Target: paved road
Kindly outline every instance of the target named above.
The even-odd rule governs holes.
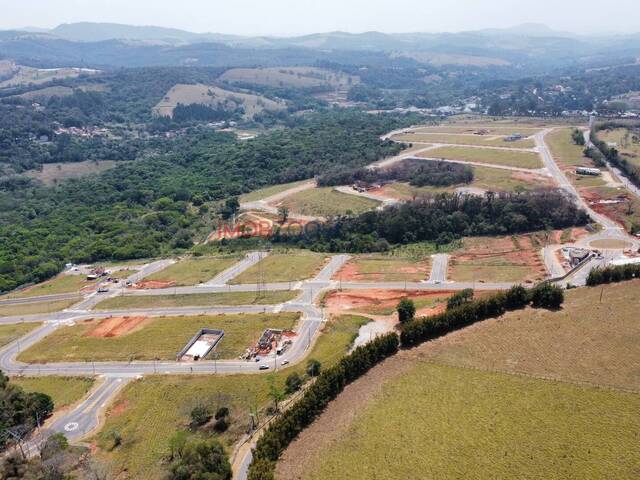
[[[399,203],[399,199],[384,196],[379,194],[375,194],[368,192],[360,192],[356,190],[350,186],[338,186],[334,189],[345,194],[357,196],[373,200],[382,203],[379,208],[383,208],[387,206],[392,205]]]
[[[441,284],[446,282],[446,278],[448,266],[450,255],[446,254],[436,254],[432,256],[432,265],[430,277],[428,282],[435,284]]]
[[[6,299],[0,300],[0,306],[9,305],[17,305],[37,303],[52,302],[60,301],[64,300],[81,299],[81,294],[77,292],[68,293],[51,295],[38,296],[22,298],[18,298]]]
[[[221,286],[225,284],[269,255],[269,252],[263,251],[251,252],[246,255],[244,259],[217,275],[209,281],[198,286],[200,287],[213,286]]]

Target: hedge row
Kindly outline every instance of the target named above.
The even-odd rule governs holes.
[[[555,309],[560,307],[564,298],[563,292],[559,287],[543,282],[528,292],[523,286],[515,286],[504,292],[498,293],[490,297],[469,302],[436,315],[419,319],[404,326],[401,333],[401,342],[403,347],[411,347],[482,320],[499,316],[508,311],[519,309],[531,304],[535,307],[551,308]]]
[[[337,397],[347,384],[351,383],[386,358],[396,353],[399,346],[399,338],[397,334],[391,333],[380,337],[367,344],[357,348],[350,354],[345,357],[336,365],[322,372],[314,383],[295,404],[276,419],[267,429],[258,441],[253,453],[253,460],[250,466],[248,478],[252,480],[270,480],[274,478],[275,463],[281,454],[295,437],[315,419],[324,409],[329,402]]]
[[[586,282],[588,286],[593,286],[602,284],[613,283],[629,280],[636,278],[640,278],[640,264],[628,264],[630,265],[610,266],[603,268],[597,268],[592,270],[589,274]]]

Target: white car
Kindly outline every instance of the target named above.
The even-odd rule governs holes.
[[[281,362],[281,366],[282,364],[283,366],[289,364],[289,360],[284,360]]]
[[[263,364],[259,366],[259,370],[268,370],[270,366]]]

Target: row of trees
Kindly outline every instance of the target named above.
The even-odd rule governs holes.
[[[319,186],[325,186],[346,185],[358,182],[375,183],[380,183],[394,181],[408,182],[414,186],[420,187],[428,185],[433,186],[446,186],[471,183],[474,177],[473,169],[469,166],[439,161],[433,161],[409,159],[396,166],[385,169],[372,169],[362,168],[350,169],[340,168],[322,175],[317,180]]]
[[[521,286],[515,286],[508,290],[489,297],[468,301],[468,294],[458,296],[459,302],[444,312],[436,315],[419,319],[403,325],[401,333],[401,342],[403,347],[411,347],[482,320],[499,316],[508,311],[521,309],[529,305],[538,308],[559,309],[564,300],[564,293],[560,287],[547,283],[541,283],[529,291]]]
[[[596,132],[592,132],[591,137],[592,142],[612,165],[620,169],[629,180],[637,186],[640,187],[640,167],[630,162],[625,158],[621,156],[616,148],[612,147],[610,148],[607,143],[598,139]],[[599,129],[620,127],[621,128],[627,127],[627,125],[621,124],[619,125],[613,122],[610,122],[599,127]]]
[[[586,282],[588,286],[594,286],[602,284],[615,283],[636,278],[640,278],[640,264],[627,264],[629,265],[610,266],[603,268],[596,268],[591,270],[587,278]]]
[[[365,212],[356,217],[344,217],[334,218],[318,228],[306,228],[302,235],[288,235],[288,232],[278,231],[273,238],[274,242],[293,243],[320,251],[370,252],[387,250],[391,244],[403,244],[424,241],[432,241],[442,245],[464,236],[500,235],[552,229],[562,229],[587,223],[589,217],[581,210],[559,189],[532,192],[495,194],[490,192],[483,197],[465,195],[441,194],[386,208],[380,211]]]

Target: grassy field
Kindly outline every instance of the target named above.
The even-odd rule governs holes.
[[[0,89],[11,87],[43,84],[54,80],[58,80],[68,78],[76,78],[82,73],[94,73],[94,71],[87,70],[83,72],[73,68],[42,69],[20,65],[16,65],[16,69],[8,79],[0,81]]]
[[[216,108],[221,105],[224,109],[235,110],[239,105],[244,108],[246,118],[250,118],[264,110],[275,111],[285,108],[285,104],[262,96],[226,90],[218,87],[200,84],[177,84],[168,91],[164,97],[153,109],[154,115],[172,117],[174,108],[180,103],[184,105],[195,104],[200,104]]]
[[[489,137],[474,135],[464,135],[433,133],[416,133],[412,134],[408,134],[394,135],[393,140],[409,143],[418,142],[463,145],[490,146],[494,147],[511,148],[532,148],[536,146],[534,140],[526,139],[510,142],[506,142],[501,138],[490,140],[491,136]]]
[[[151,360],[156,358],[164,360],[175,360],[177,354],[200,328],[215,328],[225,330],[225,335],[216,350],[222,359],[236,358],[256,340],[265,328],[291,329],[300,316],[296,313],[281,313],[279,314],[250,314],[179,317],[155,317],[147,319],[131,332],[119,336],[105,337],[92,336],[92,331],[98,327],[102,320],[91,320],[78,325],[61,327],[30,348],[20,353],[19,360],[29,363],[43,363],[59,361],[108,361]]]
[[[249,413],[257,408],[262,420],[264,407],[270,403],[269,390],[272,379],[278,385],[282,385],[286,377],[292,372],[303,373],[304,363],[280,371],[274,375],[158,376],[149,376],[127,385],[107,414],[105,426],[97,436],[97,443],[102,449],[99,454],[100,458],[112,462],[117,473],[126,469],[129,478],[149,480],[163,477],[164,466],[162,460],[169,452],[168,441],[176,431],[188,431],[189,413],[194,406],[203,403],[212,407],[227,406],[231,412],[231,425],[228,431],[219,437],[229,451],[245,431]],[[360,317],[344,316],[325,324],[321,335],[308,356],[320,360],[324,369],[334,363],[347,352],[360,326],[368,321]],[[119,432],[123,439],[122,445],[113,451],[105,451],[110,442],[110,432]]]
[[[509,166],[534,169],[543,167],[542,161],[537,153],[506,150],[453,147],[444,147],[418,154],[419,157],[436,158],[474,162],[505,166]]]
[[[25,298],[39,296],[78,292],[83,288],[88,286],[95,285],[98,281],[87,281],[85,275],[69,275],[61,274],[56,277],[47,281],[6,295],[0,298]]]
[[[186,286],[195,285],[206,282],[214,278],[218,274],[235,264],[241,259],[238,255],[222,257],[191,257],[183,259],[172,265],[160,271],[148,276],[143,280],[152,281],[170,281],[175,282],[176,286]]]
[[[95,161],[91,160],[81,162],[59,163],[42,164],[42,170],[29,170],[24,174],[30,177],[42,181],[45,185],[50,186],[54,185],[61,181],[74,178],[78,178],[93,174],[97,174],[116,167],[117,162],[110,160]]]
[[[517,237],[485,237],[465,238],[461,249],[453,254],[449,263],[448,279],[460,282],[520,282],[541,280],[545,274],[545,270],[538,252],[542,247],[536,236],[519,236]]]
[[[75,299],[48,302],[42,302],[27,304],[0,305],[0,317],[11,316],[19,316],[43,313],[57,312],[65,309],[78,302],[80,298]]]
[[[600,385],[631,390],[640,392],[640,376],[637,371],[640,358],[640,318],[637,314],[637,303],[629,300],[638,298],[640,294],[640,280],[601,287],[573,289],[566,292],[566,297],[562,310],[556,311],[529,309],[507,313],[499,319],[483,322],[451,336],[442,338],[419,348],[421,357],[437,362],[458,366],[511,372]]]
[[[411,282],[429,279],[431,264],[430,259],[424,259],[420,261],[411,258],[391,257],[387,255],[362,255],[353,257],[338,273],[334,278],[341,278],[345,281],[406,281]]]
[[[337,441],[315,453],[316,458],[304,475],[304,480],[327,480],[336,478],[389,480],[400,478],[552,478],[556,479],[597,478],[633,479],[640,468],[640,443],[636,440],[640,426],[640,395],[609,391],[502,374],[477,371],[418,362],[412,369],[384,384],[381,392],[358,413],[348,429],[343,429]],[[393,453],[387,449],[393,444]]]
[[[119,296],[106,299],[96,305],[95,310],[103,309],[107,310],[122,309],[164,308],[194,306],[239,305],[266,305],[277,304],[289,301],[296,297],[301,292],[297,291],[267,291],[259,293],[253,292],[205,293],[197,294],[162,295],[144,296]]]
[[[256,283],[261,279],[266,283],[297,281],[304,280],[313,277],[323,267],[326,262],[326,256],[302,250],[288,253],[272,253],[230,281],[229,284],[235,284]]]
[[[349,214],[356,214],[376,208],[380,203],[371,199],[339,192],[330,187],[323,187],[305,190],[291,195],[282,200],[282,204],[288,207],[291,212],[305,215],[316,216],[326,216]]]
[[[308,180],[301,180],[303,181],[294,182],[283,184],[276,185],[252,191],[252,192],[242,195],[239,199],[241,203],[248,202],[258,201],[276,194],[280,193],[308,182]]]
[[[67,377],[44,376],[40,377],[14,377],[11,381],[21,386],[26,392],[38,392],[47,394],[53,399],[56,410],[60,409],[75,403],[84,397],[94,384],[94,379],[81,377]]]
[[[41,325],[40,323],[18,323],[16,324],[4,324],[0,325],[0,347],[7,345],[17,339],[20,338]]]
[[[276,87],[289,86],[297,88],[305,88],[323,86],[329,86],[339,89],[348,89],[351,85],[359,83],[359,78],[342,73],[315,67],[273,67],[269,68],[234,68],[226,71],[219,78],[220,81],[231,83],[246,83]]]
[[[640,167],[640,130],[630,130],[626,128],[619,128],[615,129],[598,131],[597,135],[599,139],[608,143],[613,143],[618,144],[616,148],[624,159],[637,166]]]

